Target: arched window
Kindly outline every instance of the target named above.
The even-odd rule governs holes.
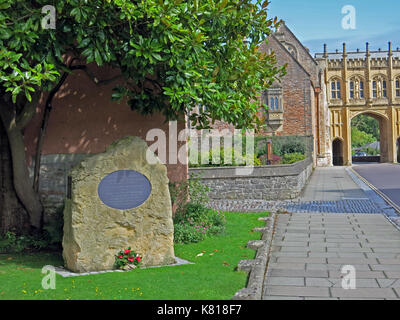
[[[292,45],[288,43],[285,43],[285,46],[289,53],[296,59],[297,59],[297,52],[296,48]]]
[[[378,77],[374,77],[372,83],[372,97],[375,98],[382,98],[382,97],[386,98],[387,96],[387,84],[385,78],[384,78],[381,76],[376,76]]]
[[[349,98],[352,99],[363,99],[364,97],[364,82],[358,77],[354,77],[350,79],[349,86]]]
[[[275,97],[275,106],[276,110],[279,110],[279,101],[277,97]]]
[[[270,99],[270,106],[269,106],[271,111],[274,111],[275,108],[274,103],[274,99],[272,96]]]
[[[332,80],[331,81],[331,98],[334,99],[341,99],[341,81],[338,79],[334,79]]]

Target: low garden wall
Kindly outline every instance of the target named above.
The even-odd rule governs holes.
[[[231,199],[234,200],[255,199],[272,200],[283,200],[292,199],[298,197],[309,178],[313,169],[312,159],[308,158],[290,165],[281,165],[259,166],[254,167],[252,173],[248,175],[236,175],[236,169],[244,167],[212,167],[190,168],[188,173],[192,177],[198,177],[201,182],[210,188],[209,195],[210,199],[219,200]]]

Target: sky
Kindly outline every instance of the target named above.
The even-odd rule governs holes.
[[[285,21],[287,25],[302,43],[308,48],[313,55],[317,52],[323,52],[323,44],[326,43],[328,52],[333,52],[337,49],[341,52],[344,42],[346,43],[347,51],[356,51],[358,47],[361,51],[365,51],[365,43],[369,42],[370,46],[370,50],[377,50],[380,48],[385,51],[388,49],[388,41],[391,41],[393,50],[400,46],[400,0],[270,0],[269,13],[271,17],[276,17]],[[355,12],[355,29],[344,29],[342,25],[342,19],[349,14],[342,14],[342,8],[347,5],[354,6]]]

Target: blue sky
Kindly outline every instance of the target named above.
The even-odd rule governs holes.
[[[323,44],[326,43],[329,52],[333,52],[337,49],[342,50],[342,43],[346,41],[348,51],[354,51],[358,48],[363,51],[365,50],[365,43],[369,41],[371,50],[387,50],[388,44],[391,40],[393,49],[400,47],[400,0],[270,0],[269,10],[269,14],[285,21],[288,26],[304,45],[309,48],[312,54],[323,51]],[[342,7],[346,5],[352,5],[356,11],[356,29],[352,30],[346,30],[342,28],[342,19],[345,15],[342,12]]]

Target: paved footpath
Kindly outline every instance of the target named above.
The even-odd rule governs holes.
[[[389,222],[384,215],[374,214],[347,214],[335,215],[327,213],[297,213],[278,215],[276,230],[272,244],[272,251],[264,284],[264,290],[263,299],[400,299],[400,231]],[[341,268],[345,265],[353,265],[356,272],[356,289],[343,289]]]
[[[391,223],[381,210],[351,178],[343,167],[333,168],[317,168],[298,203],[287,207],[290,214],[278,214],[275,233],[272,243],[270,258],[263,286],[263,299],[400,299],[400,230]],[[356,289],[346,289],[342,287],[343,276],[348,277],[341,272],[344,265],[352,265],[356,272]],[[359,211],[353,211],[352,205]]]
[[[301,197],[301,202],[314,201],[330,201],[353,200],[368,200],[365,193],[360,188],[346,172],[344,167],[317,167],[313,172],[309,182],[303,191]]]

